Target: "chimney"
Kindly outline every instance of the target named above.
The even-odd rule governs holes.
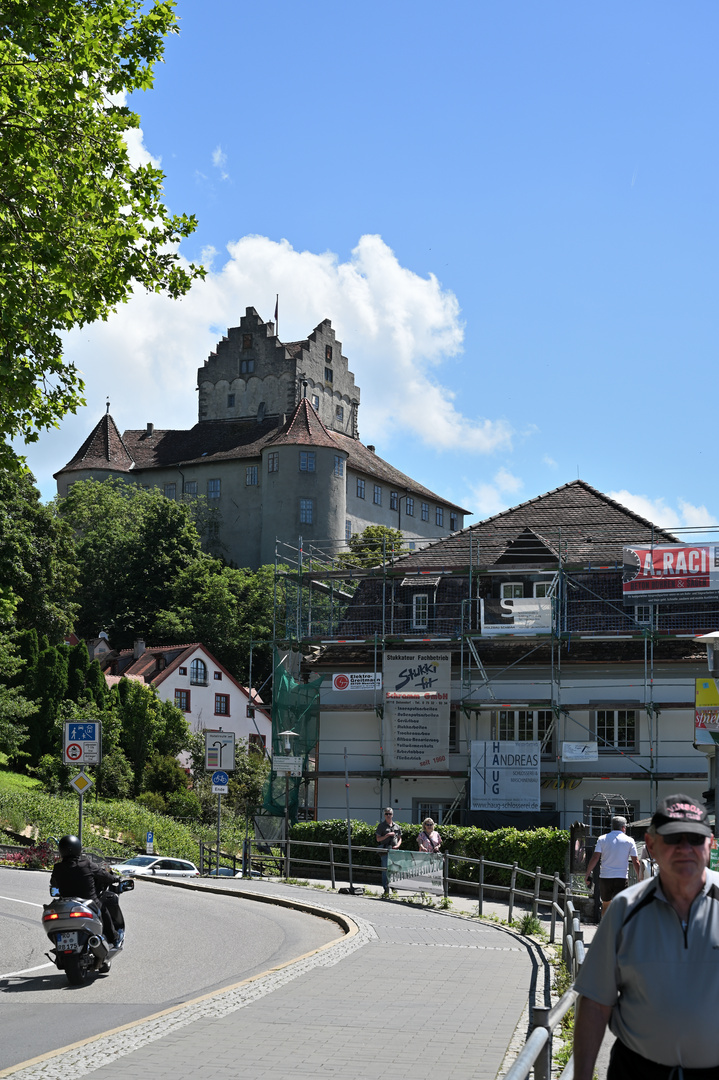
[[[144,639],[139,638],[134,641],[133,656],[134,660],[138,660],[142,656],[146,649],[145,643]]]
[[[375,454],[376,450],[374,445],[368,445],[367,448],[372,454]]]
[[[154,429],[154,424],[148,422],[146,426],[146,436],[149,437],[153,435]]]

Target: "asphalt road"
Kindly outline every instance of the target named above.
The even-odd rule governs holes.
[[[336,923],[273,905],[259,904],[233,896],[170,888],[138,880],[134,891],[123,896],[121,903],[127,925],[125,950],[114,961],[110,975],[91,978],[85,985],[73,988],[44,955],[50,944],[41,925],[42,904],[48,901],[49,874],[0,869],[0,1070],[237,982],[293,959],[342,935]]]

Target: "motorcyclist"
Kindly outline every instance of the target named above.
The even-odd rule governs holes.
[[[119,899],[115,893],[106,891],[109,885],[118,880],[111,872],[97,865],[83,853],[80,839],[73,835],[65,835],[59,841],[57,846],[62,860],[55,864],[50,881],[51,888],[57,888],[61,897],[74,897],[94,901],[98,904],[102,915],[104,935],[111,945],[120,945],[124,936],[124,918],[119,906]]]

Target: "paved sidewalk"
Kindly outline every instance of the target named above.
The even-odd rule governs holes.
[[[512,1039],[518,1049],[526,1036],[528,1005],[549,1003],[551,973],[542,948],[505,927],[371,896],[349,896],[275,882],[210,879],[197,884],[201,886],[284,897],[345,913],[358,925],[358,933],[305,958],[236,987],[14,1073],[16,1080],[63,1080],[93,1073],[93,1080],[125,1080],[130,1071],[146,1080],[189,1080],[210,1069],[213,1080],[281,1080],[285,1077],[312,1078],[336,1074],[344,1080],[431,1080],[493,1080],[502,1073]]]

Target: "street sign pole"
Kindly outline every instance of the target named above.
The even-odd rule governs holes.
[[[84,796],[81,792],[79,795],[79,815],[78,838],[82,844],[83,824],[83,810]]]
[[[221,812],[221,803],[222,795],[218,793],[217,831],[217,839],[216,862],[216,870],[217,876],[219,879],[220,840]]]

